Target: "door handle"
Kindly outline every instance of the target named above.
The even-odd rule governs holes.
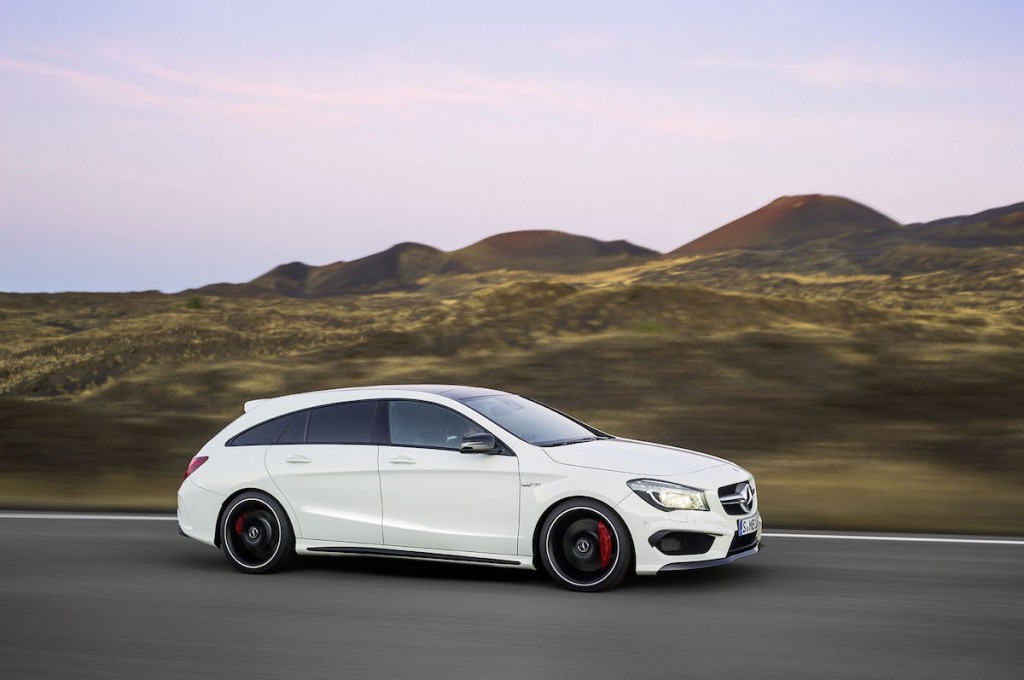
[[[416,464],[416,459],[411,457],[405,456],[393,456],[388,459],[388,462],[395,464]]]
[[[312,462],[311,458],[301,455],[292,455],[285,458],[285,462],[293,464],[307,464]]]

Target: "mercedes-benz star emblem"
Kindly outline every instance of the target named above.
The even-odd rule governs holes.
[[[738,494],[740,498],[739,504],[742,511],[745,512],[750,512],[753,506],[754,496],[753,490],[749,483],[743,483],[740,488]]]
[[[259,535],[259,528],[255,526],[251,526],[248,531],[249,538],[255,540]]]
[[[577,551],[581,553],[587,553],[590,549],[590,544],[588,540],[584,539],[581,539],[577,542],[576,547]]]

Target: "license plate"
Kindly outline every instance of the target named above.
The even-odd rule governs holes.
[[[755,533],[758,531],[761,521],[759,514],[754,515],[744,519],[738,520],[738,535],[743,536]]]

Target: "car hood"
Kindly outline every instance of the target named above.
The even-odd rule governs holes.
[[[727,464],[727,461],[702,453],[663,445],[624,439],[604,439],[555,447],[548,447],[544,449],[548,456],[560,464],[634,474],[663,476],[690,473]]]

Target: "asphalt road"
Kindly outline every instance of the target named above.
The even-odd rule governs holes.
[[[175,522],[0,518],[0,678],[499,678],[857,678],[888,677],[977,679],[1019,677],[1024,659],[1024,545],[977,545],[773,538],[761,555],[724,568],[637,579],[607,594],[578,594],[558,589],[534,572],[351,557],[306,558],[288,573],[251,577],[233,571],[219,552],[177,535]]]

